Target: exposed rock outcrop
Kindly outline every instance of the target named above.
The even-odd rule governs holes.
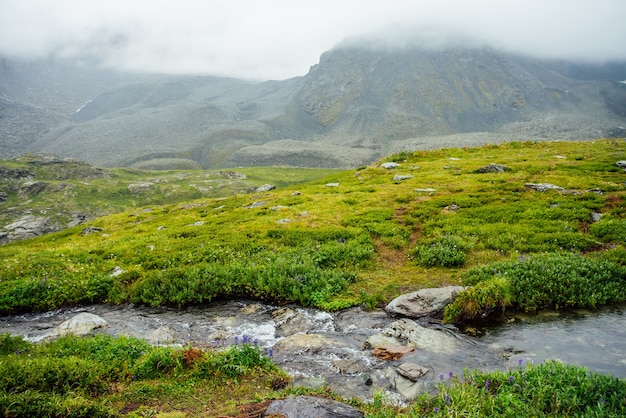
[[[526,182],[525,187],[532,189],[536,191],[543,192],[550,190],[564,191],[564,188],[548,183],[527,183]]]
[[[60,230],[61,227],[51,222],[50,218],[46,217],[38,217],[28,213],[16,221],[4,226],[3,230],[0,230],[0,243],[4,243],[19,240],[31,238]]]
[[[486,166],[482,167],[475,171],[478,173],[500,173],[510,171],[512,169],[504,165],[493,163],[491,163]]]

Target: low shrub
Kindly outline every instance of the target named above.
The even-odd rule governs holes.
[[[422,397],[411,409],[415,412],[420,412],[437,416],[518,417],[550,417],[559,416],[612,417],[623,416],[626,412],[626,382],[615,377],[592,373],[582,367],[563,364],[557,361],[549,361],[536,366],[520,367],[514,370],[486,372],[476,370],[464,373],[463,378],[454,377],[449,383],[440,385],[438,394],[433,397]]]
[[[454,322],[463,320],[467,313],[471,317],[487,314],[493,310],[493,289],[500,289],[503,303],[510,298],[510,306],[529,312],[544,308],[558,309],[568,307],[594,307],[606,304],[626,301],[626,267],[600,257],[589,257],[568,253],[548,253],[528,257],[522,256],[516,260],[495,263],[471,269],[464,276],[464,284],[474,287],[461,293],[455,302],[447,307],[444,314],[448,321]],[[502,308],[508,304],[501,304]]]
[[[182,370],[185,361],[184,354],[181,350],[176,349],[172,347],[154,347],[138,359],[132,370],[134,377],[140,379],[153,379],[162,377],[174,372]]]
[[[77,357],[55,358],[45,358],[41,357],[33,358],[26,356],[9,356],[0,365],[0,392],[23,392],[28,390],[61,394],[78,391],[90,395],[98,395],[104,393],[108,387],[108,383],[102,378],[103,370],[103,365]]]
[[[466,247],[463,243],[460,238],[448,235],[443,237],[426,241],[416,247],[414,251],[415,258],[418,264],[424,267],[454,267],[461,266],[465,263],[466,257]]]
[[[0,409],[4,417],[11,417],[70,418],[107,418],[117,416],[107,408],[101,405],[95,399],[75,395],[67,397],[52,393],[43,393],[31,390],[27,390],[19,393],[0,393]]]
[[[511,292],[508,281],[501,277],[481,282],[472,287],[467,289],[459,294],[452,303],[445,308],[444,313],[444,322],[464,322],[478,318],[485,319],[489,317],[493,314],[502,314],[507,307],[511,305]]]
[[[16,354],[17,355],[31,348],[32,344],[26,341],[21,337],[17,336],[12,336],[8,333],[2,333],[0,336],[0,355]]]
[[[605,241],[617,243],[626,244],[626,219],[602,219],[598,222],[592,224],[589,228],[589,233],[602,240]]]
[[[224,351],[213,352],[209,351],[202,361],[198,362],[193,375],[205,378],[214,377],[236,378],[254,370],[272,370],[276,368],[268,357],[265,356],[257,346],[247,342],[241,344],[232,346],[228,349]]]
[[[152,306],[168,305],[180,307],[187,305],[206,303],[218,297],[226,298],[245,297],[271,301],[291,301],[307,306],[320,306],[355,280],[355,274],[336,268],[322,268],[317,265],[326,266],[341,262],[339,258],[332,258],[341,253],[334,248],[334,244],[325,244],[317,254],[312,251],[299,254],[295,252],[278,254],[272,253],[264,253],[252,258],[224,265],[208,263],[186,268],[171,268],[167,270],[150,272],[144,278],[133,285],[130,291],[130,300],[134,303],[148,304]],[[370,252],[357,248],[345,247],[355,258],[370,257]]]

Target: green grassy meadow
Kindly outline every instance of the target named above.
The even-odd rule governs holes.
[[[348,171],[326,171],[289,168],[237,168],[255,188],[267,182],[280,187],[267,192],[254,192],[253,186],[231,189],[223,185],[217,195],[203,196],[194,185],[214,174],[202,171],[150,173],[127,169],[112,172],[137,179],[164,177],[144,196],[129,197],[127,180],[95,179],[84,192],[76,185],[73,204],[109,207],[111,213],[79,226],[33,239],[0,246],[0,313],[5,315],[81,304],[102,303],[181,307],[225,299],[246,298],[275,303],[290,302],[331,311],[357,305],[380,307],[401,293],[455,283],[473,286],[447,308],[444,319],[453,323],[470,322],[479,317],[500,315],[506,309],[532,310],[595,306],[626,301],[626,172],[614,163],[626,159],[626,140],[601,140],[580,142],[515,142],[472,148],[402,152],[371,165]],[[215,384],[211,372],[196,379],[193,390],[185,377],[196,369],[176,364],[164,374],[147,375],[141,382],[127,381],[138,362],[136,357],[109,378],[98,380],[95,407],[113,416],[122,410],[121,387],[147,409],[155,407],[154,398],[138,396],[140,391],[164,390],[163,396],[215,402],[222,414],[237,414],[224,393],[202,389]],[[422,416],[446,409],[460,416],[484,416],[469,410],[472,398],[491,403],[494,387],[477,392],[458,381],[458,409],[449,409],[445,397],[418,401],[419,406],[403,410],[361,405],[372,416]],[[254,365],[264,372],[220,377],[220,382],[251,381],[244,397],[252,402],[278,396],[270,383],[282,375],[259,358]],[[505,393],[490,416],[508,416],[514,402],[525,402],[517,394]],[[36,386],[22,390],[30,396],[69,402],[65,391],[46,395]],[[202,416],[200,401],[174,408],[185,416]],[[550,183],[562,189],[536,192],[526,184]],[[478,172],[488,164],[503,164],[509,170],[492,173]],[[479,378],[498,382],[501,389],[511,376],[496,375]],[[612,416],[592,413],[598,405],[594,397],[585,416]],[[538,368],[539,381],[553,384],[545,370]],[[563,372],[577,385],[578,369]],[[5,384],[3,396],[13,399],[16,392]],[[392,169],[381,168],[381,162],[395,162],[401,165]],[[611,411],[624,411],[625,405],[615,400]],[[547,416],[562,410],[551,404],[551,413],[518,416]],[[624,390],[624,382],[602,382]],[[5,206],[20,204],[12,194]],[[83,235],[84,227],[94,227],[97,232]],[[181,358],[183,351],[166,355]],[[15,360],[5,357],[0,366]],[[118,267],[123,274],[110,275]],[[154,349],[143,347],[144,355]],[[29,346],[31,352],[44,349]]]

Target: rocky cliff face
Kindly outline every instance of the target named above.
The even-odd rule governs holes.
[[[473,132],[499,132],[509,124],[576,115],[588,122],[592,122],[591,114],[600,116],[604,129],[619,123],[616,113],[611,113],[604,98],[611,96],[619,103],[619,97],[626,97],[623,90],[607,81],[586,81],[569,78],[543,63],[526,58],[507,55],[488,49],[451,49],[443,51],[406,50],[400,51],[377,51],[352,48],[335,50],[324,54],[319,65],[313,67],[305,79],[305,85],[298,95],[298,104],[312,120],[324,127],[328,136],[376,141],[384,148],[385,143],[410,138]],[[580,132],[580,138],[588,137],[588,133]],[[542,132],[529,132],[534,136]]]
[[[0,129],[0,142],[12,145],[12,152],[27,150],[52,153],[81,159],[100,166],[162,165],[163,161],[186,162],[204,167],[229,167],[243,165],[285,164],[303,166],[349,166],[362,165],[389,153],[404,149],[468,146],[488,142],[527,139],[586,139],[626,135],[626,85],[618,81],[626,79],[626,62],[595,66],[560,62],[548,62],[507,54],[488,48],[429,50],[413,48],[390,50],[342,47],[325,53],[305,77],[261,83],[213,77],[140,76],[116,78],[118,87],[104,88],[102,79],[97,86],[101,92],[90,96],[86,89],[54,96],[54,118],[36,117],[36,123],[20,124],[31,129],[16,137]],[[1,97],[7,103],[33,103],[33,93],[24,82],[21,90],[5,88]],[[14,125],[36,114],[33,109],[12,107],[2,115]],[[69,89],[72,84],[57,78],[57,90]],[[87,103],[77,112],[68,112],[80,101]],[[37,109],[47,111],[40,100]]]

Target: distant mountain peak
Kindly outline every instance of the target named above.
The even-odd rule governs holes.
[[[133,75],[99,75],[82,68],[75,73],[52,71],[43,64],[24,73],[6,71],[0,72],[1,109],[0,140],[5,158],[16,152],[39,151],[77,158],[99,166],[128,166],[148,160],[186,160],[206,168],[265,164],[320,165],[322,161],[338,166],[363,165],[380,156],[403,149],[472,145],[488,142],[524,139],[589,139],[622,134],[626,114],[626,63],[595,64],[540,60],[506,53],[476,42],[447,42],[441,46],[415,42],[392,48],[361,42],[347,42],[325,53],[304,77],[260,83],[218,77]],[[52,96],[54,105],[45,107]]]

